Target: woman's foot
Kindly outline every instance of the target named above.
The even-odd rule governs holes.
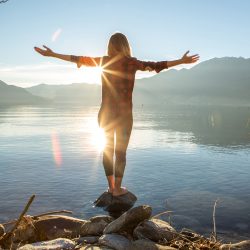
[[[112,196],[118,196],[123,195],[129,192],[128,191],[125,187],[119,187],[121,188],[116,188],[114,189],[112,194],[114,195]]]
[[[108,193],[113,194],[114,188],[110,188],[110,186],[107,191]]]

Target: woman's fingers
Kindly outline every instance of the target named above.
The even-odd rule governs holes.
[[[184,56],[188,56],[186,55],[190,52],[188,51],[190,50],[186,51],[186,53],[184,55]]]
[[[43,46],[44,48],[50,51],[51,51],[51,49],[44,45]]]

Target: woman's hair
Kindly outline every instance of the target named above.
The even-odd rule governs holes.
[[[107,52],[108,56],[115,56],[119,54],[123,55],[124,56],[131,57],[131,49],[128,40],[124,34],[120,33],[114,33],[110,38],[108,44],[108,48]]]

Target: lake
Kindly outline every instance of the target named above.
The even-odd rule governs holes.
[[[250,107],[199,107],[185,106],[153,107],[139,106],[134,108],[134,125],[127,154],[127,163],[123,184],[138,197],[137,205],[142,204],[148,204],[153,207],[153,215],[166,211],[172,211],[168,214],[164,214],[159,218],[169,221],[179,229],[186,227],[207,235],[211,233],[213,227],[212,218],[214,203],[218,199],[216,210],[216,225],[219,235],[227,237],[250,236]],[[26,106],[0,107],[0,223],[18,217],[32,193],[37,195],[28,213],[32,215],[54,210],[68,209],[72,211],[74,215],[85,219],[104,211],[92,206],[92,202],[106,189],[107,185],[102,164],[102,157],[100,141],[101,136],[97,123],[97,114],[99,107],[74,106],[66,105],[53,105],[49,106]]]

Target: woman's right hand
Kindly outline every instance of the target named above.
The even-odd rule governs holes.
[[[54,52],[49,48],[44,45],[42,46],[46,49],[42,49],[38,47],[34,47],[35,51],[44,56],[53,56]]]

